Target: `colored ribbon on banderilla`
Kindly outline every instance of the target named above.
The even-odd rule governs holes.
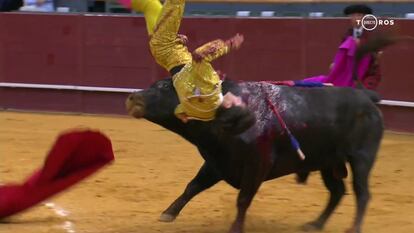
[[[287,133],[288,135],[292,146],[298,154],[300,159],[303,160],[307,157],[305,155],[303,152],[300,147],[300,145],[298,141],[291,132],[279,112],[277,108],[272,102],[266,90],[265,91],[262,85],[262,91],[265,93],[266,97],[266,101],[268,105],[271,109],[274,114],[278,119],[278,120],[282,127]],[[266,83],[268,82],[263,82]]]

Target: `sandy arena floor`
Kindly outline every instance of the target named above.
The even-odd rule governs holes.
[[[20,181],[42,164],[45,155],[59,132],[66,129],[81,126],[99,129],[111,137],[116,157],[116,162],[77,186],[48,201],[56,207],[38,206],[24,213],[9,219],[7,223],[0,223],[0,233],[153,233],[157,232],[174,233],[215,233],[226,232],[235,214],[235,202],[237,191],[222,182],[193,199],[174,223],[162,223],[157,221],[160,213],[182,192],[188,181],[195,175],[203,161],[194,147],[179,137],[147,121],[127,118],[0,112],[0,182]],[[363,229],[367,233],[414,233],[414,136],[387,133],[383,142],[379,157],[371,176],[371,190],[373,195]],[[287,233],[300,232],[300,226],[316,217],[325,205],[328,191],[322,186],[319,176],[316,172],[310,177],[308,186],[296,186],[293,175],[269,182],[263,185],[248,213],[247,233]],[[323,232],[330,233],[343,232],[351,223],[354,213],[354,195],[346,195],[341,204]],[[347,181],[348,192],[352,194],[349,177]]]

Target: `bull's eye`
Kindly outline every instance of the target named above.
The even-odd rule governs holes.
[[[159,83],[158,87],[159,89],[168,90],[169,86],[169,84],[164,82],[160,83]]]
[[[171,78],[166,80],[161,80],[153,84],[152,87],[158,90],[159,91],[166,91],[170,90],[171,86],[172,86],[172,82]]]

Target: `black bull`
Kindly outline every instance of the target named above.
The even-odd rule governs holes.
[[[158,81],[148,89],[130,95],[126,103],[129,113],[137,118],[143,118],[162,126],[178,134],[196,146],[205,161],[195,178],[188,184],[183,194],[176,199],[161,215],[161,221],[173,221],[185,205],[197,194],[211,187],[222,180],[240,190],[237,200],[237,216],[229,232],[242,232],[247,209],[262,182],[293,173],[306,173],[319,170],[326,186],[330,193],[330,197],[326,207],[317,219],[305,225],[304,229],[321,229],[338,204],[345,192],[343,179],[346,174],[345,162],[349,162],[353,175],[353,186],[356,196],[357,212],[352,227],[346,232],[359,233],[370,195],[368,187],[369,174],[375,160],[382,136],[383,130],[382,118],[378,108],[365,91],[348,88],[297,88],[278,86],[259,82],[233,83],[227,80],[223,84],[223,94],[228,91],[244,97],[249,109],[255,113],[257,121],[253,127],[241,134],[236,136],[220,133],[216,129],[214,120],[210,122],[192,121],[184,124],[174,116],[174,110],[178,103],[177,96],[170,79]],[[291,145],[289,139],[266,101],[266,94],[271,99],[287,124],[300,143],[306,159],[302,162]]]

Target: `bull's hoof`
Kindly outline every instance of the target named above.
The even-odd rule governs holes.
[[[244,232],[243,227],[239,224],[235,223],[235,225],[234,223],[228,233],[242,233]]]
[[[312,222],[310,222],[305,224],[301,227],[302,231],[307,231],[305,232],[314,231],[321,231],[323,228],[322,224],[321,224],[316,221]]]
[[[163,215],[162,213],[159,219],[159,221],[164,222],[173,222],[175,220],[176,216],[175,216],[168,214],[163,213]]]
[[[3,224],[12,223],[11,219],[7,217],[3,218],[0,218],[0,224]]]
[[[349,229],[344,232],[346,233],[360,233],[362,232],[354,227],[351,228],[349,228]]]

